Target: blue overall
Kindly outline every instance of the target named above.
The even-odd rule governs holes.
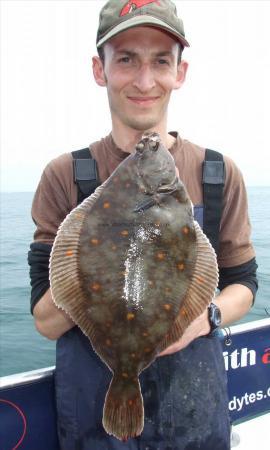
[[[56,396],[58,416],[58,431],[61,450],[230,450],[230,429],[225,371],[221,346],[218,336],[199,337],[182,351],[159,358],[139,376],[144,400],[145,416],[144,430],[141,435],[124,443],[109,435],[103,430],[102,417],[104,400],[112,376],[109,370],[92,349],[90,342],[82,333],[78,327],[74,327],[57,341],[56,362]],[[195,218],[202,225],[202,207],[196,207]]]

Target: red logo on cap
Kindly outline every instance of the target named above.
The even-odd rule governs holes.
[[[125,5],[121,11],[120,16],[124,16],[130,13],[136,9],[140,8],[151,3],[155,3],[158,5],[159,5],[159,1],[157,0],[129,0],[127,4]]]

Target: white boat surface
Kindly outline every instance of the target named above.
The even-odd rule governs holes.
[[[267,413],[259,417],[251,419],[235,426],[233,426],[232,435],[232,449],[239,450],[270,450],[270,413]]]

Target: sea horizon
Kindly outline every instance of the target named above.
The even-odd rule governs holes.
[[[34,192],[30,191],[23,192],[1,192],[0,224],[1,236],[0,269],[1,286],[0,297],[0,338],[1,342],[0,349],[0,376],[51,366],[55,364],[55,343],[50,341],[43,337],[36,331],[33,318],[30,312],[30,292],[29,269],[27,262],[27,252],[32,241],[35,226],[31,218],[31,206]],[[249,205],[249,212],[252,229],[252,240],[255,248],[257,261],[259,266],[258,270],[259,288],[253,308],[239,323],[270,317],[269,301],[270,295],[270,257],[267,244],[269,239],[270,219],[270,186],[249,186],[247,189]]]

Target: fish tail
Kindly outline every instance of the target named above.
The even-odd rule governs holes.
[[[125,441],[141,434],[144,422],[144,416],[143,401],[139,381],[137,377],[123,380],[123,374],[115,374],[112,380],[107,393],[104,406],[103,415],[103,427],[107,433],[113,435],[120,440]]]

